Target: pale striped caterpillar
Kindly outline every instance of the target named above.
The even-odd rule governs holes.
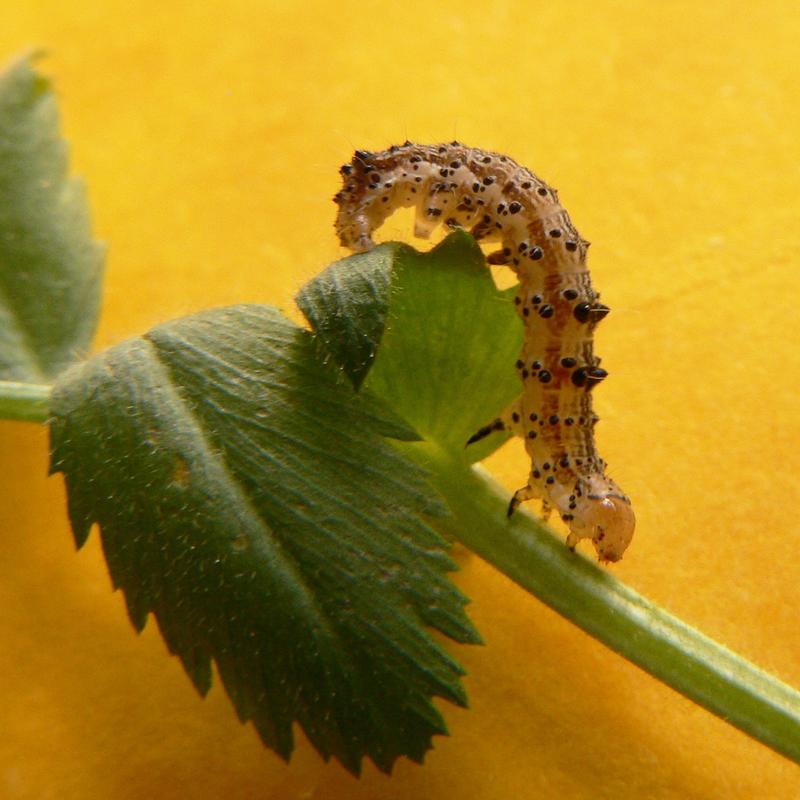
[[[334,198],[339,207],[335,228],[343,245],[359,252],[373,248],[372,233],[398,207],[416,206],[415,235],[427,239],[440,222],[453,227],[468,227],[476,240],[500,240],[502,247],[488,256],[489,264],[509,266],[520,279],[515,304],[525,327],[525,341],[516,365],[523,384],[523,393],[494,421],[477,432],[467,444],[499,430],[509,430],[523,438],[532,463],[528,483],[513,495],[508,510],[509,517],[521,502],[541,497],[545,517],[554,506],[570,529],[566,544],[573,550],[580,539],[590,537],[601,561],[619,561],[631,540],[636,522],[629,499],[605,473],[605,463],[597,453],[592,430],[598,418],[592,411],[591,389],[607,375],[593,351],[593,328],[609,311],[592,287],[586,264],[587,242],[581,238],[559,201],[556,191],[508,157],[459,144],[418,145],[408,142],[381,152],[356,151],[350,164],[341,167],[344,186]]]

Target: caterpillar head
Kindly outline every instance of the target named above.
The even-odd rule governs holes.
[[[356,211],[343,205],[338,213],[335,227],[342,245],[356,252],[366,252],[374,248],[374,244],[369,233],[376,227],[361,208]]]

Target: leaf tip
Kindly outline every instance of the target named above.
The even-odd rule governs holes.
[[[465,258],[470,264],[484,269],[486,261],[484,254],[474,237],[467,230],[457,227],[425,255],[439,257],[443,256],[450,257],[457,255],[461,258]]]

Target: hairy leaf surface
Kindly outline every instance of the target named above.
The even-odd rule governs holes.
[[[335,755],[354,772],[365,754],[386,771],[401,753],[420,761],[434,734],[446,731],[441,716],[430,702],[433,695],[464,705],[459,667],[425,628],[429,625],[463,643],[479,638],[463,612],[465,599],[444,575],[452,566],[441,539],[424,520],[445,511],[420,470],[383,437],[414,439],[416,434],[365,393],[357,394],[338,368],[321,360],[314,338],[267,306],[238,306],[199,314],[164,325],[69,370],[58,383],[52,398],[52,470],[65,473],[72,526],[79,547],[97,521],[114,586],[123,588],[131,619],[140,630],[153,612],[170,650],[179,656],[199,691],[210,688],[212,658],[242,720],[252,720],[264,741],[286,758],[293,748],[291,725],[296,719],[323,756]]]

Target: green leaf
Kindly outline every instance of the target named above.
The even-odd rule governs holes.
[[[321,362],[313,337],[266,306],[238,306],[204,313],[166,324],[67,371],[57,383],[51,400],[52,470],[65,473],[71,523],[79,547],[97,521],[113,584],[123,589],[132,623],[140,630],[152,611],[171,652],[179,656],[200,693],[210,688],[212,658],[242,720],[252,720],[265,743],[287,759],[292,749],[292,722],[298,721],[323,757],[335,756],[356,773],[365,754],[386,772],[401,753],[421,761],[433,734],[446,732],[443,720],[429,700],[435,695],[463,705],[462,671],[422,624],[430,625],[461,643],[479,640],[463,611],[465,599],[444,575],[453,568],[442,539],[423,519],[444,513],[423,472],[382,437],[414,435],[366,394],[357,395],[338,369]]]
[[[380,305],[388,301],[379,348],[363,385],[378,394],[426,437],[424,442],[397,446],[429,471],[431,482],[446,501],[451,513],[437,521],[437,528],[476,553],[550,607],[657,678],[764,744],[800,764],[800,693],[664,611],[585,558],[570,552],[553,532],[522,509],[510,519],[505,518],[509,494],[480,467],[466,464],[461,437],[474,423],[473,414],[486,421],[520,390],[512,386],[508,368],[516,358],[511,327],[521,328],[510,301],[495,309],[503,296],[493,288],[485,266],[482,279],[475,269],[483,261],[469,236],[456,232],[427,255],[394,245],[376,249],[373,270],[387,270],[384,254],[392,254],[389,277],[381,275],[373,286],[391,285],[388,296],[379,298]],[[314,326],[328,325],[325,308],[354,307],[354,303],[328,296],[346,284],[323,272],[326,292],[302,290],[305,297],[322,297],[315,307]],[[337,354],[344,345],[334,340],[330,353]],[[347,259],[331,268],[346,273]],[[487,437],[496,445],[500,436]]]
[[[420,253],[405,245],[385,244],[370,252],[337,262],[302,288],[296,300],[329,353],[357,385],[363,381],[426,439],[434,440],[474,461],[484,457],[509,437],[498,433],[465,450],[465,442],[478,428],[490,421],[521,392],[514,364],[522,345],[522,327],[512,310],[513,290],[497,290],[479,247],[468,234],[457,230],[429,253]],[[365,371],[374,361],[374,367],[366,377]]]
[[[394,263],[398,253],[407,248],[399,244],[389,244],[365,254],[358,254],[337,262],[303,287],[296,298],[297,303],[316,332],[323,351],[331,354],[337,364],[341,366],[356,388],[360,387],[372,364],[385,329]]]
[[[67,146],[60,137],[57,103],[49,82],[32,68],[30,56],[14,61],[0,76],[0,380],[45,384],[87,351],[97,323],[104,249],[91,238],[89,210],[82,182],[68,176]]]

